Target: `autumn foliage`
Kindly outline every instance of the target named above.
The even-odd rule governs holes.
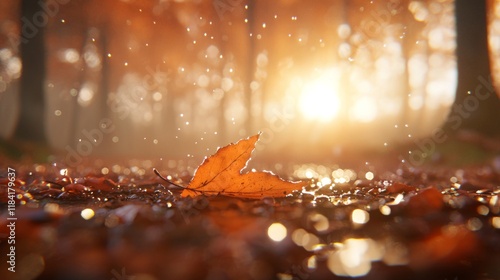
[[[246,167],[260,135],[258,134],[241,140],[235,144],[231,144],[220,149],[213,155],[205,159],[196,171],[194,176],[187,187],[182,191],[182,196],[194,196],[202,194],[207,195],[222,195],[246,198],[277,197],[283,197],[295,190],[299,190],[307,183],[301,182],[294,182],[284,181],[276,175],[268,171],[258,172],[250,172],[243,174],[240,172]]]

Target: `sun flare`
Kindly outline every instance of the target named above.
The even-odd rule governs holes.
[[[315,120],[326,122],[333,120],[337,116],[340,106],[340,100],[338,91],[339,77],[339,71],[335,69],[331,69],[326,71],[316,79],[306,83],[302,89],[299,104],[300,111],[306,119]]]

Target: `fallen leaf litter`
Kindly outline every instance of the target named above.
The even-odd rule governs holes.
[[[32,164],[18,167],[16,199],[18,205],[17,248],[20,266],[30,267],[39,279],[108,279],[125,274],[141,279],[334,279],[347,276],[365,279],[498,279],[500,275],[500,174],[491,166],[487,165],[455,171],[448,169],[399,169],[392,173],[322,185],[320,178],[312,178],[299,190],[291,191],[285,197],[261,194],[257,197],[237,197],[230,191],[223,195],[194,187],[198,193],[194,196],[182,194],[187,190],[164,182],[152,172],[137,174],[110,173],[105,176],[94,173],[63,175],[47,166],[43,172],[35,172]],[[5,188],[0,189],[0,204],[6,205]],[[172,181],[183,185],[187,181],[173,176]],[[5,279],[5,264],[1,264],[0,276]],[[7,227],[1,224],[0,235],[5,236]],[[189,188],[200,185],[192,178]],[[0,248],[4,249],[7,243],[1,242]],[[0,179],[2,187],[6,182]]]

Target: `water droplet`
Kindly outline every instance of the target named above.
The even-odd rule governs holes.
[[[274,223],[270,225],[267,232],[270,239],[274,241],[279,242],[283,240],[287,235],[287,230],[285,226],[280,223]]]
[[[476,217],[472,217],[474,218],[469,219],[467,223],[467,228],[472,231],[476,231],[481,229],[483,225],[480,219]]]
[[[382,214],[387,216],[391,214],[391,208],[389,206],[385,205],[384,205],[379,208],[379,209]]]
[[[370,217],[369,213],[367,211],[360,209],[356,209],[352,212],[351,217],[351,221],[355,224],[364,224],[368,222]]]
[[[327,263],[328,268],[335,274],[339,276],[349,276],[353,277],[362,276],[368,274],[371,269],[371,261],[377,260],[381,258],[383,252],[380,245],[372,239],[357,239],[351,238],[346,240],[343,244],[339,244],[339,250],[329,256]]]
[[[94,217],[95,214],[93,210],[89,208],[87,208],[83,210],[82,209],[81,214],[82,218],[86,220],[89,220]]]
[[[489,211],[489,207],[484,205],[481,205],[477,207],[477,210],[478,214],[485,216],[488,215]]]
[[[492,226],[498,229],[500,229],[500,217],[493,217],[491,220],[491,222]]]
[[[323,215],[318,213],[313,213],[307,218],[313,223],[313,227],[319,232],[322,232],[328,230],[329,226],[329,222],[327,218]]]

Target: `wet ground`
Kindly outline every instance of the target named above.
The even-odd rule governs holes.
[[[123,165],[98,163],[76,170],[63,169],[53,164],[20,164],[11,167],[15,170],[15,196],[9,196],[9,181],[8,166],[2,166],[0,195],[1,279],[295,279],[341,279],[346,276],[364,279],[500,279],[500,174],[492,161],[463,168],[436,167],[418,168],[399,167],[390,171],[378,172],[372,168],[351,169],[336,165],[296,164],[274,166],[289,178],[309,180],[310,184],[301,191],[280,199],[267,197],[254,200],[220,196],[185,198],[180,197],[180,189],[163,181],[152,172],[151,162]],[[190,178],[187,172],[164,168],[161,173],[180,185],[186,185]],[[15,252],[15,264],[7,263],[12,247]],[[16,272],[9,271],[13,264]]]

